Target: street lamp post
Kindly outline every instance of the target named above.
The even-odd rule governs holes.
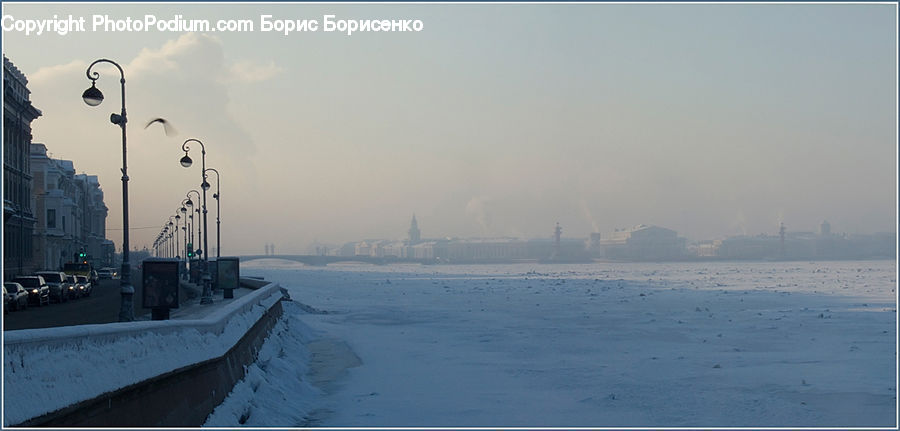
[[[191,233],[188,229],[188,222],[187,209],[185,205],[188,199],[184,199],[181,206],[180,211],[184,216],[184,223],[183,230],[185,234],[184,239],[184,257],[187,262],[189,260],[188,245],[188,238]]]
[[[220,235],[220,177],[219,172],[213,168],[209,168],[205,171],[211,171],[215,173],[217,177],[217,189],[213,196],[216,201],[217,210],[216,221],[216,225],[217,229],[216,236],[217,251],[216,255],[217,259],[221,256]]]
[[[181,165],[186,168],[192,166],[192,161],[188,154],[189,150],[188,143],[195,142],[201,145],[201,164],[202,180],[201,187],[203,191],[202,211],[203,213],[203,263],[201,266],[202,272],[203,287],[200,304],[212,304],[212,295],[210,283],[211,279],[209,272],[208,257],[208,241],[207,190],[211,187],[207,181],[207,177],[205,161],[205,145],[199,140],[191,138],[183,142],[182,149],[186,154],[180,159]]]
[[[169,220],[167,226],[167,227],[169,231],[169,239],[171,240],[174,235],[172,217],[173,219],[173,216],[169,216]],[[175,255],[176,246],[177,242],[173,242],[169,241],[171,242],[170,249],[170,253],[168,257],[174,257]]]
[[[176,210],[175,219],[175,243],[176,253],[175,257],[179,260],[181,259],[180,252],[179,247],[180,249],[180,240],[179,223],[182,215],[178,214],[178,210]]]
[[[162,230],[158,235],[158,257],[164,257],[165,252],[164,245],[164,234]]]
[[[192,252],[196,258],[198,245],[202,230],[200,225],[194,222],[194,215],[195,209],[199,219],[200,210],[199,209],[200,194],[199,191],[193,189],[186,193],[187,198],[186,205],[191,213],[190,217],[192,229],[197,231],[197,238],[198,242],[196,243],[193,242],[193,232],[191,235],[191,240]],[[195,207],[191,199],[191,193],[196,193],[198,203]],[[196,229],[193,228],[196,226]],[[193,266],[193,263],[190,264]],[[199,262],[199,256],[198,259]]]
[[[123,244],[120,289],[121,297],[119,317],[119,321],[125,322],[134,320],[134,313],[133,302],[134,288],[131,282],[130,248],[129,235],[128,188],[126,130],[127,118],[126,114],[124,70],[116,62],[106,59],[98,59],[89,65],[86,71],[86,75],[93,85],[83,93],[83,100],[90,106],[98,106],[103,100],[103,94],[95,85],[100,73],[90,71],[94,65],[103,62],[112,64],[120,71],[120,79],[122,99],[120,115],[113,113],[110,117],[110,121],[121,127],[122,145],[122,175],[123,219]]]

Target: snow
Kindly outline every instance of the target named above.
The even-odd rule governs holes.
[[[3,379],[3,425],[9,426],[179,368],[224,355],[264,313],[281,298],[280,286],[272,284],[227,303],[212,307],[182,307],[169,321],[150,321],[10,331],[4,332]]]
[[[299,304],[288,305],[274,337],[265,344],[260,362],[205,425],[298,426],[366,426],[751,427],[895,427],[897,423],[896,375],[896,263],[892,261],[824,262],[434,266],[403,265],[377,266],[347,264],[315,269],[272,259],[242,263],[242,273],[279,282]]]
[[[294,304],[287,302],[283,304],[285,315],[271,331],[270,337],[260,350],[257,361],[249,366],[245,378],[238,382],[228,397],[207,419],[205,426],[216,426],[227,427],[239,424],[247,426],[277,426],[277,424],[295,424],[305,421],[304,413],[309,411],[320,392],[308,383],[306,378],[310,356],[306,345],[314,336],[313,332],[300,321],[300,309]],[[284,405],[288,394],[291,398],[290,408],[272,408]],[[262,409],[266,414],[257,414]]]

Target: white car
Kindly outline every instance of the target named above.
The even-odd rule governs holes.
[[[113,268],[106,267],[108,268],[102,268],[97,271],[100,279],[118,279],[118,272]]]

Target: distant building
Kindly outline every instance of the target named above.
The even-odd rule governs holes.
[[[686,239],[678,236],[676,231],[660,227],[642,224],[629,229],[617,230],[611,234],[609,238],[603,240],[598,233],[591,237],[590,249],[595,256],[615,260],[653,261],[676,260],[684,259],[686,255]]]
[[[356,243],[352,242],[346,243],[338,249],[337,254],[339,256],[350,257],[356,255],[355,250],[356,252]]]
[[[425,260],[435,260],[434,250],[437,243],[436,241],[427,241],[425,242],[421,242],[411,247],[409,253],[408,258],[414,259]]]
[[[369,256],[371,251],[372,246],[371,246],[369,241],[365,240],[355,244],[354,255],[357,256]]]
[[[721,259],[744,260],[767,260],[846,259],[896,258],[896,233],[880,233],[868,235],[857,235],[835,234],[831,232],[831,225],[826,221],[820,225],[819,232],[792,232],[780,229],[777,235],[736,236],[710,242],[700,242],[696,251],[699,257],[713,257]]]
[[[82,215],[81,237],[87,254],[92,259],[95,266],[111,266],[114,262],[114,243],[106,238],[106,221],[108,214],[108,208],[105,204],[103,191],[99,183],[99,178],[95,175],[77,174],[75,178],[76,186],[83,190],[83,199],[80,204],[80,209]]]
[[[751,236],[742,235],[726,238],[718,242],[718,247],[716,251],[716,256],[725,259],[754,259],[775,258],[781,254],[780,238],[777,236],[769,236],[765,235]]]
[[[587,259],[584,240],[578,239],[561,238],[558,243],[554,238],[525,240],[517,238],[472,238],[466,239],[448,238],[444,239],[424,241],[410,248],[408,257],[414,259],[434,260],[438,262],[451,263],[468,263],[509,262],[528,260],[546,260],[555,256],[560,260]]]
[[[33,260],[33,247],[32,238],[35,222],[35,217],[32,199],[32,180],[29,156],[32,137],[31,122],[43,114],[31,104],[27,77],[3,55],[3,77],[4,101],[3,118],[4,122],[3,151],[4,178],[3,193],[4,204],[3,249],[3,276],[5,280],[20,274],[32,273],[36,269]]]
[[[445,261],[471,262],[476,261],[504,261],[537,258],[530,253],[528,241],[512,238],[487,238],[483,239],[463,239],[448,241],[437,244],[434,253],[435,257]]]
[[[710,257],[716,257],[718,250],[721,245],[722,240],[705,240],[697,243],[695,248],[697,256],[709,258]]]
[[[826,220],[820,225],[820,235],[823,236],[830,236],[831,234],[831,227],[830,223]]]

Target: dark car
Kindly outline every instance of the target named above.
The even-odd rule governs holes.
[[[53,301],[60,303],[77,297],[78,292],[74,290],[73,286],[66,279],[66,274],[60,271],[41,271],[36,273],[36,275],[43,277],[50,289],[50,296]]]
[[[66,280],[72,287],[69,288],[70,290],[69,298],[75,299],[84,296],[84,286],[81,286],[81,283],[78,282],[78,276],[69,274],[70,275],[66,275]]]
[[[39,306],[50,303],[50,288],[41,276],[18,276],[13,281],[22,285],[28,293],[29,303],[33,303]]]
[[[28,309],[28,299],[29,295],[25,288],[21,284],[14,282],[4,282],[4,288],[9,301],[9,306],[12,311]]]
[[[81,296],[90,296],[92,289],[93,284],[89,278],[83,275],[75,276],[77,281],[76,282],[78,290],[79,288]]]
[[[71,285],[72,292],[72,298],[75,298],[84,296],[85,288],[78,279],[78,276],[74,275],[66,275],[67,282]]]

